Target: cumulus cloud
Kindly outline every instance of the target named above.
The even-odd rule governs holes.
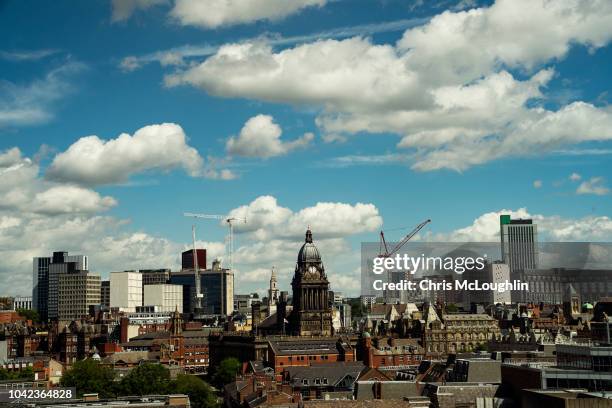
[[[170,14],[173,18],[181,24],[210,29],[239,24],[251,23],[262,20],[279,20],[296,13],[307,7],[323,7],[328,0],[294,0],[290,1],[282,0],[210,0],[203,2],[184,0],[176,0],[175,5]]]
[[[50,71],[43,77],[26,84],[14,83],[0,78],[0,127],[34,125],[50,121],[54,116],[53,105],[72,92],[74,87],[71,81],[77,73],[82,72],[86,65],[76,62],[70,62]]]
[[[297,239],[303,235],[308,225],[319,238],[335,238],[344,237],[358,233],[376,231],[382,224],[382,218],[379,214],[378,209],[372,204],[357,203],[353,205],[345,203],[321,202],[294,212],[290,209],[279,205],[276,198],[272,196],[260,196],[248,204],[236,208],[229,212],[230,216],[238,217],[247,219],[247,224],[237,223],[235,229],[236,233],[246,233],[259,240],[264,240],[272,238]]]
[[[183,130],[179,125],[171,123],[146,126],[138,130],[132,135],[125,133],[119,135],[116,139],[104,140],[96,136],[89,136],[81,138],[71,145],[67,150],[56,155],[46,173],[47,179],[75,183],[85,185],[98,185],[119,183],[127,181],[131,175],[153,170],[166,171],[177,168],[182,168],[191,176],[195,177],[204,175],[203,160],[196,149],[187,144],[187,138]]]
[[[276,51],[264,40],[225,45],[199,65],[167,75],[165,81],[168,86],[187,85],[198,87],[213,95],[245,98],[292,104],[317,105],[323,108],[316,122],[326,135],[343,135],[361,132],[380,133],[392,132],[403,137],[397,146],[414,152],[413,170],[427,171],[448,168],[459,171],[494,159],[549,153],[567,145],[612,139],[612,109],[577,101],[556,110],[543,109],[538,102],[547,96],[542,92],[556,73],[551,68],[534,72],[542,64],[563,58],[573,44],[581,44],[594,50],[607,44],[612,36],[612,5],[604,0],[558,2],[522,0],[498,0],[493,6],[457,12],[446,11],[422,26],[408,29],[396,44],[374,44],[368,39],[357,37],[341,40],[321,40]],[[510,70],[524,71],[526,79],[517,80]]]
[[[146,10],[154,6],[163,5],[168,3],[168,0],[112,0],[111,6],[112,10],[111,22],[119,22],[124,21],[128,19],[137,11],[142,10]]]
[[[293,150],[307,146],[314,138],[313,133],[306,133],[301,137],[292,141],[287,142],[281,141],[282,130],[280,126],[275,123],[272,116],[260,114],[247,120],[240,132],[238,136],[228,138],[226,145],[227,154],[248,157],[268,158],[276,156],[284,155]]]
[[[117,204],[116,200],[109,196],[102,196],[97,192],[85,188],[69,185],[60,185],[43,180],[39,174],[40,170],[38,164],[29,158],[23,157],[19,148],[12,148],[0,153],[0,195],[4,198],[0,204],[0,209],[15,211],[19,212],[51,215],[68,214],[90,214],[108,210]]]
[[[576,193],[580,195],[588,194],[597,195],[606,195],[610,193],[610,189],[605,185],[605,179],[602,177],[593,177],[588,180],[583,181],[578,187]]]
[[[612,220],[607,216],[597,216],[591,215],[579,218],[566,218],[555,215],[531,214],[525,207],[514,210],[504,209],[483,214],[476,218],[471,225],[456,230],[448,233],[430,234],[427,239],[442,241],[469,242],[500,242],[500,224],[499,215],[508,214],[514,219],[533,219],[537,226],[540,241],[575,241],[579,242],[596,241],[610,241],[612,237]]]

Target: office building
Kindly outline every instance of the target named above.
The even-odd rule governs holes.
[[[583,302],[595,303],[601,299],[609,296],[612,291],[612,269],[590,269],[568,268],[553,268],[549,269],[529,269],[519,272],[515,277],[529,285],[529,291],[512,291],[512,302],[526,302],[556,304],[562,304],[567,287],[571,284]]]
[[[72,272],[64,273],[58,275],[58,300],[57,319],[61,322],[67,322],[84,317],[88,315],[90,306],[99,305],[101,302],[101,280],[99,275],[91,273],[85,270],[77,270]]]
[[[181,285],[163,284],[150,284],[144,286],[144,306],[155,306],[158,312],[173,312],[177,309],[179,313],[183,313],[183,289]]]
[[[470,282],[478,281],[481,284],[485,282],[495,284],[510,282],[510,270],[508,265],[500,262],[487,262],[482,270],[474,268],[467,270],[463,276],[464,279]],[[506,291],[502,292],[495,290],[465,290],[463,293],[463,303],[467,306],[473,303],[488,305],[493,304],[511,304],[511,291]]]
[[[257,302],[260,300],[258,293],[253,293],[249,294],[234,294],[234,311],[239,311],[237,312],[250,316],[253,302]]]
[[[193,270],[195,267],[194,262],[193,251],[192,249],[183,252],[181,257],[182,261],[182,270]],[[207,265],[206,264],[206,249],[196,249],[198,265],[198,269],[202,270],[206,269]]]
[[[87,256],[81,255],[68,255],[67,252],[60,251],[53,253],[52,257],[33,257],[33,308],[38,311],[40,317],[44,321],[58,318],[58,294],[59,276],[63,274],[89,270],[88,260]]]
[[[215,259],[211,269],[200,270],[201,292],[203,296],[202,306],[204,315],[228,315],[232,313],[234,309],[234,276],[232,271],[221,267],[221,262]],[[195,306],[195,275],[193,270],[183,270],[179,272],[171,272],[170,283],[183,286],[183,309],[184,313],[193,313]]]
[[[33,257],[33,286],[32,297],[33,309],[38,311],[40,318],[44,321],[46,321],[48,317],[48,281],[49,265],[51,261],[51,257]]]
[[[170,269],[148,269],[146,270],[139,270],[142,276],[142,295],[144,300],[144,289],[146,285],[165,284],[169,282],[170,274]]]
[[[101,297],[100,304],[105,307],[110,308],[110,280],[103,280],[105,281],[101,281]]]
[[[137,306],[142,306],[143,295],[142,284],[142,274],[136,271],[125,271],[121,272],[111,272],[110,277],[110,308],[117,308],[121,311],[128,312],[135,312]]]
[[[521,270],[538,268],[538,249],[537,226],[531,219],[512,219],[510,215],[500,215],[500,224],[501,246],[502,262],[509,266],[511,276]]]

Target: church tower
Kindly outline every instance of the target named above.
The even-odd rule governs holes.
[[[305,242],[299,251],[294,276],[292,281],[293,299],[293,309],[290,316],[290,330],[292,334],[303,336],[332,336],[332,320],[328,297],[329,283],[325,274],[324,268],[318,248],[313,243],[312,233],[309,228],[306,232]]]
[[[268,316],[269,316],[275,313],[277,309],[277,304],[279,301],[279,290],[277,286],[277,282],[276,271],[275,267],[272,267],[271,277],[270,279],[268,293]]]

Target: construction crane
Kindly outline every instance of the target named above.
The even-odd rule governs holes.
[[[191,213],[184,213],[184,216],[204,219],[208,219],[223,220],[227,223],[229,230],[228,241],[228,253],[229,269],[233,271],[233,262],[234,243],[233,230],[235,221],[246,223],[247,222],[246,218],[236,217],[224,215],[203,214]]]
[[[194,279],[195,279],[195,298],[194,311],[196,315],[200,314],[202,310],[202,303],[203,295],[201,291],[201,283],[199,266],[196,245],[196,230],[195,225],[192,225],[192,231],[193,253]]]
[[[396,253],[412,238],[426,225],[432,221],[428,219],[417,225],[409,234],[408,234],[390,250],[389,250],[384,234],[384,233],[381,229],[380,234],[380,238],[379,253],[378,257],[386,258],[391,256]]]

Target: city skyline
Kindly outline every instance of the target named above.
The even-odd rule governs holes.
[[[359,290],[359,242],[377,240],[378,230],[413,226],[425,218],[433,219],[420,239],[498,241],[500,213],[535,220],[541,241],[612,241],[610,189],[612,117],[609,101],[612,28],[605,24],[612,14],[612,5],[602,1],[585,8],[573,2],[545,6],[530,2],[535,10],[525,22],[525,36],[517,35],[500,18],[527,7],[522,1],[414,3],[412,8],[398,1],[367,2],[357,10],[343,1],[298,1],[299,6],[228,15],[219,9],[215,19],[169,2],[92,2],[86,6],[60,0],[52,7],[12,1],[0,3],[0,35],[9,39],[0,49],[0,283],[7,295],[29,294],[32,286],[32,259],[63,250],[89,256],[92,271],[107,279],[110,272],[131,269],[180,268],[180,253],[190,247],[191,225],[196,223],[199,245],[209,250],[210,259],[224,254],[225,226],[213,221],[195,221],[181,216],[186,211],[245,216],[249,222],[236,228],[236,293],[265,292],[272,266],[276,266],[280,288],[288,288],[305,229],[310,224],[323,256],[331,287],[356,296]],[[450,45],[439,25],[452,25],[456,39]],[[405,231],[391,231],[389,239],[399,239]],[[551,35],[553,26],[565,28]]]

